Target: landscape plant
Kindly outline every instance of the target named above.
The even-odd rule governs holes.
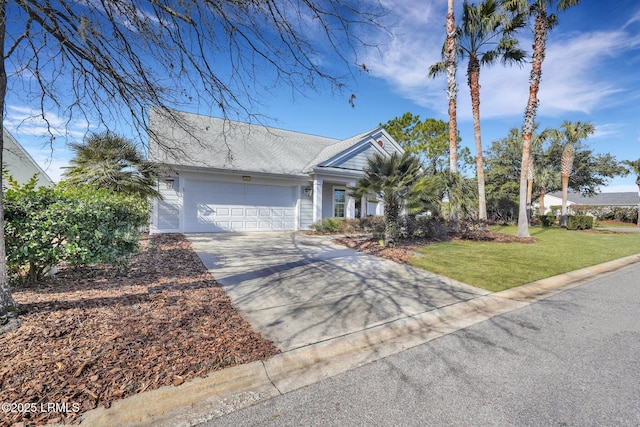
[[[64,167],[64,180],[71,185],[76,186],[87,185],[97,188],[105,188],[119,193],[136,195],[142,197],[162,198],[160,194],[156,188],[160,167],[146,159],[131,140],[110,132],[90,134],[83,142],[76,142],[68,144],[75,156],[70,160],[70,166]]]
[[[35,176],[28,183],[20,185],[12,179],[5,195],[5,234],[8,270],[14,280],[24,280],[33,283],[41,279],[47,270],[64,261],[72,266],[99,264],[117,264],[125,261],[127,255],[137,251],[141,227],[147,223],[149,215],[149,205],[145,199],[115,193],[109,190],[86,187],[73,188],[60,184],[51,187],[43,186],[36,188]]]
[[[405,209],[411,210],[418,209],[425,200],[426,191],[417,185],[423,177],[422,165],[418,157],[408,152],[401,154],[395,152],[390,155],[375,154],[369,158],[363,170],[364,176],[356,182],[355,186],[349,189],[351,196],[357,199],[367,196],[374,196],[383,202],[386,220],[384,238],[384,245],[391,245],[398,236],[400,216]]]

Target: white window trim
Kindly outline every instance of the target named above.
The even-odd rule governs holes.
[[[335,210],[336,206],[335,193],[336,190],[340,190],[345,192],[345,201],[343,202],[344,210],[344,216],[338,218],[346,218],[347,216],[347,198],[346,187],[344,186],[334,186],[332,189],[332,216],[335,217]]]

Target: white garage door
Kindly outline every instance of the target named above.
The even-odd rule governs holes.
[[[286,230],[295,230],[296,187],[287,187],[238,183],[221,183],[206,181],[189,181],[185,182],[184,193],[184,231],[189,232],[261,231]]]

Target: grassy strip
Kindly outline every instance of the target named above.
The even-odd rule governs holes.
[[[612,260],[640,252],[640,233],[582,232],[554,228],[532,227],[529,234],[537,240],[534,244],[463,241],[445,242],[427,245],[417,250],[420,255],[412,257],[409,262],[413,265],[460,281],[477,287],[496,292],[552,276]],[[515,235],[517,227],[494,227],[494,231]]]

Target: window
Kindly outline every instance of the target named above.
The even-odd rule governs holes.
[[[345,217],[346,195],[346,189],[334,189],[333,194],[333,217],[343,218]]]

